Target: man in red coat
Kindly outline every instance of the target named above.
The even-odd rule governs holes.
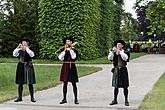
[[[62,65],[60,77],[60,81],[63,81],[63,100],[59,103],[62,104],[67,103],[66,97],[67,91],[67,86],[68,82],[71,82],[73,87],[73,90],[75,98],[74,102],[75,104],[79,104],[77,97],[77,89],[76,82],[78,82],[77,68],[76,67],[75,63],[74,63],[77,58],[78,54],[77,50],[73,47],[72,43],[74,42],[73,38],[69,37],[66,37],[63,41],[65,45],[64,48],[61,49],[61,52],[58,57],[60,60],[64,61],[63,65]]]

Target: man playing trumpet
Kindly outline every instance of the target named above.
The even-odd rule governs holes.
[[[125,102],[125,106],[129,106],[128,97],[128,88],[129,84],[128,71],[126,66],[128,61],[129,61],[129,56],[130,56],[128,52],[124,51],[125,42],[122,40],[118,40],[114,42],[114,48],[109,52],[108,59],[112,61],[113,61],[113,64],[114,68],[110,71],[113,73],[112,84],[113,88],[114,86],[114,100],[109,104],[111,105],[118,104],[117,99],[119,88],[123,88],[124,90]]]
[[[75,98],[74,102],[75,104],[79,104],[77,97],[77,89],[76,82],[78,82],[78,78],[77,71],[75,63],[74,63],[77,58],[78,54],[77,50],[73,47],[72,43],[74,42],[73,38],[69,37],[66,37],[63,41],[64,45],[65,44],[64,48],[61,49],[61,52],[58,57],[61,61],[64,61],[63,65],[62,65],[60,77],[60,81],[63,81],[63,100],[59,103],[62,104],[67,103],[66,95],[67,93],[67,88],[68,82],[71,82],[73,87],[73,90]]]
[[[29,89],[31,97],[31,101],[34,102],[36,102],[34,98],[34,94],[33,85],[34,84],[36,83],[35,76],[34,68],[32,62],[32,57],[34,57],[34,52],[31,50],[29,48],[28,43],[29,45],[29,40],[25,38],[24,38],[20,40],[20,43],[17,48],[13,51],[13,55],[14,57],[18,57],[19,59],[18,66],[17,64],[16,77],[16,84],[18,84],[18,97],[15,101],[15,102],[19,102],[22,101],[22,97],[23,87],[24,84],[28,84],[29,85]]]

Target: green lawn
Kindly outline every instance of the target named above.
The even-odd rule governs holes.
[[[91,60],[85,60],[87,61],[84,60],[76,61],[77,64],[108,64],[111,62],[107,59],[107,55],[106,57],[103,57]],[[55,61],[51,59],[33,59],[33,63],[42,64],[59,64],[63,62],[60,61]],[[17,62],[17,58],[0,58],[0,63],[16,63]],[[145,53],[131,53],[131,55],[130,59],[138,58],[139,57],[145,55]]]
[[[165,74],[163,74],[159,81],[155,84],[153,88],[145,97],[139,108],[141,110],[165,110]]]
[[[0,102],[1,102],[12,99],[17,97],[17,85],[15,83],[15,76],[16,64],[14,63],[10,63],[12,64],[0,64],[0,98]],[[55,86],[60,83],[59,78],[60,68],[62,67],[58,66],[42,66],[36,65],[35,68],[37,83],[36,85],[35,83],[35,91],[37,91],[41,90]],[[101,68],[93,67],[77,67],[79,76],[83,76],[97,71],[101,70]],[[24,96],[25,95],[29,94],[27,86],[25,86],[24,92]]]

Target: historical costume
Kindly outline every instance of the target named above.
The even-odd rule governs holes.
[[[61,52],[58,57],[60,60],[64,61],[63,65],[62,65],[60,77],[60,81],[63,81],[63,100],[59,103],[62,104],[67,103],[66,97],[67,91],[67,86],[68,82],[71,82],[73,87],[73,90],[75,98],[74,103],[76,104],[80,104],[78,103],[77,94],[77,89],[76,82],[78,82],[78,78],[77,71],[75,63],[74,63],[77,58],[78,54],[77,50],[73,47],[72,43],[75,42],[72,40],[74,39],[70,37],[66,37],[63,42],[64,42],[65,45],[63,49],[61,49]]]
[[[33,84],[35,84],[36,83],[35,76],[34,68],[32,62],[32,57],[34,57],[34,53],[33,51],[29,49],[28,45],[29,41],[29,40],[25,38],[21,40],[20,39],[20,43],[18,47],[13,51],[13,55],[14,57],[18,57],[19,59],[19,61],[17,65],[16,74],[16,84],[18,84],[18,95],[19,95],[17,99],[14,101],[17,102],[22,101],[22,96],[23,86],[24,84],[28,84],[29,85],[29,89],[31,97],[31,101],[34,102],[35,102],[34,96],[33,93],[34,95]]]
[[[128,92],[129,82],[128,71],[126,66],[128,61],[129,61],[129,56],[130,56],[128,52],[124,51],[123,48],[125,46],[125,42],[122,40],[118,40],[114,42],[115,47],[111,50],[108,56],[108,59],[114,62],[113,63],[114,68],[112,68],[111,72],[113,73],[112,84],[112,85],[114,88],[114,100],[109,104],[112,105],[117,104],[117,98],[118,92],[118,88],[122,88],[124,89],[125,101],[125,105],[128,106],[129,106],[128,97]]]

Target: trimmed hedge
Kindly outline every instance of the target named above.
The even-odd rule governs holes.
[[[114,10],[113,14],[114,12],[113,17],[113,24],[114,22],[113,27],[114,31],[113,29],[114,36],[113,39],[114,41],[118,39],[121,39],[121,35],[120,31],[121,33],[120,28],[122,17],[122,13],[123,9],[122,8],[122,4],[121,3],[117,3],[116,5],[115,3]]]
[[[108,49],[113,46],[112,45],[114,40],[119,38],[120,22],[120,14],[119,16],[117,15],[121,13],[116,12],[117,8],[120,6],[119,11],[122,6],[117,4],[115,5],[113,0],[41,0],[39,4],[39,28],[38,26],[39,31],[40,47],[41,45],[40,53],[40,57],[43,58],[54,58],[56,59],[55,51],[61,47],[62,45],[63,47],[63,43],[62,41],[64,37],[69,36],[68,35],[73,37],[78,43],[79,44],[75,46],[77,47],[80,55],[79,58],[83,60],[96,58],[102,55],[106,55],[108,51]]]
[[[39,19],[40,39],[40,43],[41,47],[40,52],[41,58],[56,58],[55,51],[60,48],[63,44],[62,41],[64,37],[68,36],[68,35],[73,37],[78,43],[77,47],[79,51],[81,59],[91,59],[99,56],[96,47],[96,32],[98,28],[98,22],[100,18],[99,15],[99,0],[92,0],[88,1],[80,0],[41,0],[39,4],[39,10],[40,8],[39,15]]]
[[[114,13],[114,7],[113,0],[101,0],[100,5],[101,18],[100,23],[100,28],[97,38],[97,47],[101,56],[103,56],[107,55],[109,48],[111,48],[113,43],[111,42],[113,42],[114,32],[113,33],[114,29],[114,21],[113,23],[114,19],[113,15]]]

